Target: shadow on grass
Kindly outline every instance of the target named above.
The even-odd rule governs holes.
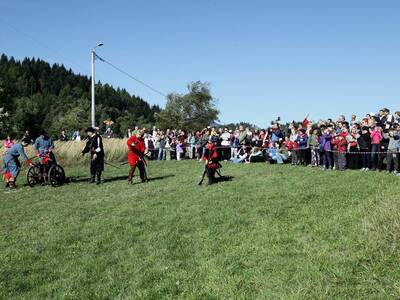
[[[228,182],[233,180],[235,178],[232,176],[220,176],[215,178],[215,183],[214,181],[213,185],[216,184],[224,182]],[[207,178],[204,179],[205,183],[203,181],[202,184],[199,183],[198,185],[207,185]]]
[[[147,182],[142,183],[144,184],[148,182],[154,181],[161,180],[172,177],[176,176],[173,174],[169,174],[167,175],[161,176],[149,178],[148,177]],[[132,185],[141,184],[140,177],[136,176],[136,177],[134,177]],[[124,179],[127,180],[127,176],[125,176]],[[135,181],[135,178],[136,178],[137,181]]]
[[[75,183],[89,182],[90,178],[88,177],[70,177],[66,179],[66,184]],[[107,183],[116,181],[120,181],[127,180],[128,176],[126,175],[122,175],[124,176],[118,176],[109,178],[105,178],[103,181],[103,183]],[[148,177],[148,182],[159,180],[161,180],[176,176],[173,174],[167,174],[169,175],[160,176],[149,178]],[[132,184],[137,184],[141,182],[136,182]],[[138,179],[139,181],[139,177],[137,177]]]

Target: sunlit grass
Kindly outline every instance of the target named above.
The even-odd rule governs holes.
[[[107,167],[104,185],[90,185],[83,181],[72,183],[59,188],[43,187],[23,187],[11,192],[1,189],[0,214],[0,299],[39,299],[46,298],[69,299],[158,299],[162,298],[181,299],[255,299],[330,299],[384,299],[400,297],[400,225],[399,178],[378,173],[344,172],[325,171],[309,168],[261,164],[239,165],[223,165],[222,174],[234,176],[231,181],[208,187],[197,185],[203,170],[202,164],[194,161],[150,162],[149,175],[153,180],[145,184],[128,185],[123,176],[127,174],[126,166],[121,169]],[[86,167],[66,167],[67,174],[78,180],[88,176]]]

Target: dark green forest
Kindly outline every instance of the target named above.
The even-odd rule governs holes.
[[[63,65],[55,64],[51,65],[41,59],[29,58],[20,61],[2,54],[0,60],[0,133],[1,137],[11,134],[17,139],[24,130],[29,130],[32,136],[36,136],[42,128],[54,137],[58,137],[64,129],[70,137],[72,130],[87,127],[90,123],[90,77],[74,73],[71,69],[67,69]],[[117,136],[123,136],[128,129],[136,125],[148,127],[155,123],[155,114],[161,110],[158,106],[152,106],[141,98],[130,94],[125,89],[115,88],[108,84],[97,82],[96,87],[96,121],[104,129],[103,120],[110,119],[114,121],[113,130]]]

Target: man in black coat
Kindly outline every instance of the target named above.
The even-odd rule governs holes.
[[[101,183],[101,175],[104,169],[104,151],[102,139],[95,128],[91,127],[86,129],[89,138],[84,149],[82,151],[82,155],[90,152],[91,159],[90,170],[91,176],[90,183],[94,183],[99,184]]]

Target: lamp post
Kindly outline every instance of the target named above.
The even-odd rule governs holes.
[[[91,54],[91,123],[92,127],[95,127],[95,62],[96,56],[95,49],[99,47],[103,46],[103,43],[99,43],[92,49]]]

